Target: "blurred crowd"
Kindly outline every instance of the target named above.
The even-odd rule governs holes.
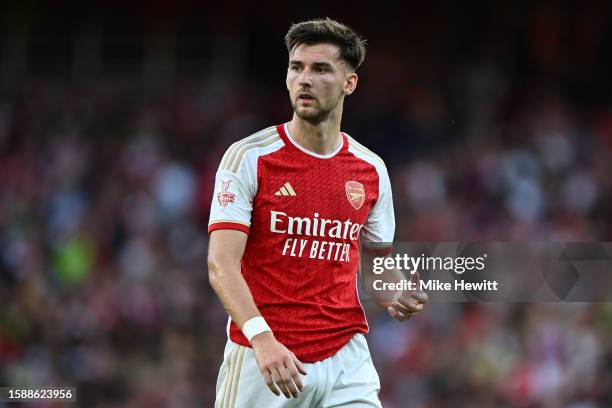
[[[211,406],[225,339],[226,313],[209,286],[206,269],[207,223],[215,170],[225,149],[233,142],[267,126],[289,120],[291,112],[283,82],[284,65],[254,78],[218,68],[199,78],[165,80],[155,86],[136,77],[102,77],[85,82],[39,77],[27,78],[0,96],[0,385],[72,385],[78,387],[78,406],[177,407]],[[612,41],[609,7],[602,3],[578,9],[542,1],[525,17],[508,5],[476,16],[434,17],[399,32],[371,21],[354,25],[370,39],[370,50],[360,74],[359,90],[345,102],[344,130],[379,154],[388,165],[394,192],[398,241],[610,241],[612,230],[612,82],[608,76]],[[612,303],[437,303],[406,324],[398,324],[369,302],[365,303],[371,330],[368,339],[382,382],[381,400],[386,408],[500,407],[589,408],[612,406]],[[281,27],[274,44],[250,45],[258,49],[275,47],[284,62]],[[224,63],[245,49],[228,47],[218,58]],[[234,27],[233,40],[249,35],[254,26]]]

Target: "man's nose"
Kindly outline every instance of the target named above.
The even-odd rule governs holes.
[[[299,78],[298,76],[298,81],[299,85],[303,87],[307,86],[310,87],[312,83],[311,80],[311,76],[309,70],[306,69],[301,72]]]

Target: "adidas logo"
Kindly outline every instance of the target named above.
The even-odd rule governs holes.
[[[274,194],[277,196],[294,196],[298,195],[296,193],[288,181]]]

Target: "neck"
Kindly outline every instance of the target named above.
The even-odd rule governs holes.
[[[340,131],[340,115],[332,113],[329,118],[317,123],[312,123],[297,116],[294,111],[292,120],[288,123],[289,131],[297,143],[306,149],[312,152],[323,155],[329,154],[335,151],[342,142]]]

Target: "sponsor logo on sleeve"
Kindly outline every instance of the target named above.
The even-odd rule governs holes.
[[[231,180],[222,180],[222,191],[218,193],[217,198],[221,207],[226,208],[230,204],[235,202],[236,195],[230,192],[229,191]]]

